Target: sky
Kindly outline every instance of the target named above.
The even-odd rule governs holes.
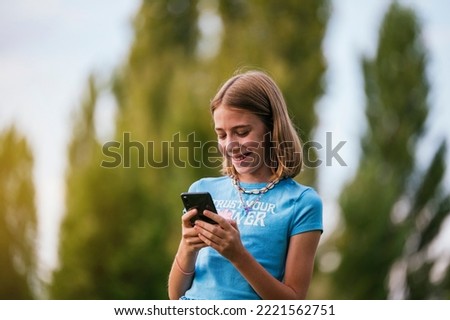
[[[104,0],[39,0],[18,0],[12,1],[0,0],[0,131],[13,124],[26,136],[33,148],[35,163],[36,203],[39,221],[38,230],[39,235],[38,250],[40,261],[40,269],[44,277],[57,263],[58,228],[64,209],[64,172],[66,164],[66,151],[71,132],[71,120],[80,102],[90,73],[94,73],[106,81],[111,74],[125,59],[133,39],[131,21],[140,4],[139,0],[116,1]],[[359,139],[365,128],[364,106],[365,101],[360,63],[362,57],[373,57],[376,49],[379,25],[391,0],[332,0],[333,9],[323,46],[328,66],[326,77],[326,92],[316,105],[320,121],[314,138],[325,147],[327,132],[332,132],[332,140],[328,142],[335,146],[341,141],[345,142],[339,153],[347,166],[334,162],[329,166],[324,165],[319,168],[319,189],[325,204],[325,229],[332,229],[337,223],[337,206],[335,201],[343,184],[351,178],[357,168],[360,151]],[[445,120],[450,118],[450,15],[450,0],[404,0],[399,2],[413,7],[421,20],[424,39],[429,53],[428,75],[431,86],[429,101],[431,108],[427,125],[427,135],[418,148],[419,166],[424,166],[431,158],[440,139],[446,137],[450,142],[450,130]],[[105,141],[112,135],[115,103],[110,94],[104,94],[100,99],[96,117],[99,139]],[[436,248],[436,255],[450,247],[450,237],[444,237],[441,246]],[[450,185],[450,168],[446,176],[446,183]],[[322,150],[318,156],[325,157]],[[450,221],[446,225],[450,231]]]

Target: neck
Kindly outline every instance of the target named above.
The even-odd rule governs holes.
[[[246,175],[236,174],[235,177],[240,181],[246,183],[267,183],[272,181],[276,179],[276,175],[271,172],[267,172],[257,175]]]

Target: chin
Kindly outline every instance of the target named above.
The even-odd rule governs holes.
[[[235,170],[235,172],[241,176],[257,176],[258,170],[260,168],[250,167],[238,167],[234,166]]]

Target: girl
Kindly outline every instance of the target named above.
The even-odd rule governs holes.
[[[305,299],[312,274],[315,254],[322,231],[322,202],[314,190],[298,183],[292,179],[301,171],[302,157],[300,140],[289,117],[286,105],[280,90],[271,78],[263,72],[250,71],[233,77],[225,83],[211,102],[211,111],[220,149],[223,156],[223,177],[202,179],[192,184],[190,192],[206,191],[211,193],[219,214],[205,210],[203,214],[218,223],[214,225],[197,219],[193,226],[189,220],[197,214],[196,209],[190,210],[182,216],[182,238],[170,272],[168,290],[170,299]]]

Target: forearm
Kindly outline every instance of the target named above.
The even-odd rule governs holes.
[[[315,253],[320,239],[321,231],[313,231],[299,234],[290,238],[289,246],[289,250],[287,254],[284,278],[283,282],[279,281],[268,273],[253,257],[246,249],[240,250],[238,255],[234,257],[232,262],[259,295],[264,299],[305,299],[311,281],[314,265]]]
[[[173,262],[171,270],[169,275],[168,288],[169,297],[172,301],[178,299],[185,294],[185,292],[190,288],[194,276],[195,268],[195,264],[197,253],[189,252],[186,250],[184,250],[181,245],[176,255]]]
[[[304,299],[306,296],[306,292],[297,292],[292,288],[274,277],[260,264],[253,257],[246,249],[232,263],[236,268],[252,287],[261,298],[267,300],[283,300]]]

